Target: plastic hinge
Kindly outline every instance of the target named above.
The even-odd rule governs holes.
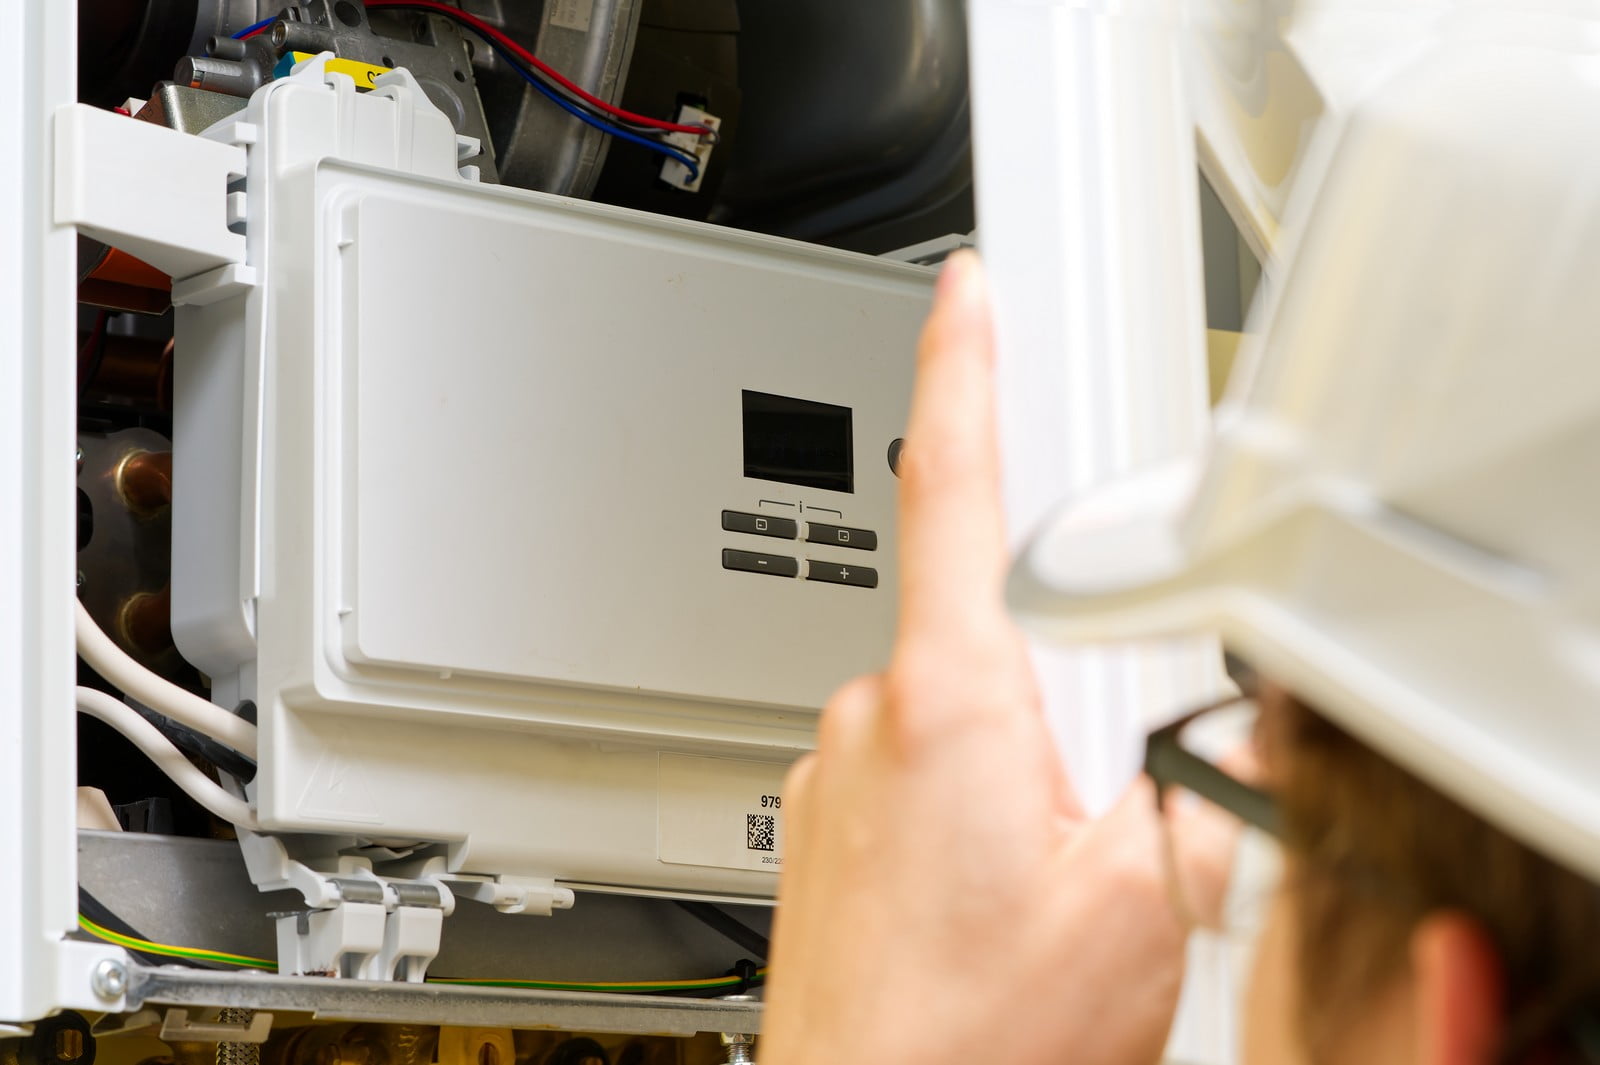
[[[376,876],[365,859],[344,855],[333,858],[334,871],[320,871],[290,857],[281,839],[241,830],[240,843],[253,882],[263,891],[290,889],[300,891],[308,910],[278,915],[276,928],[279,971],[291,975],[347,976],[363,980],[421,982],[440,947],[444,917],[454,910],[455,896],[443,882],[435,878],[399,879]]]

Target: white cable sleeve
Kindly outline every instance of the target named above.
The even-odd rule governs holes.
[[[217,816],[239,827],[256,829],[257,823],[254,812],[247,803],[231,794],[210,779],[148,721],[133,709],[106,693],[86,687],[77,687],[76,694],[78,710],[106,723],[128,738],[166,775],[199,804]]]
[[[254,725],[147,670],[124,652],[100,629],[79,601],[76,605],[76,639],[78,652],[102,677],[128,695],[174,721],[204,734],[253,759],[257,756],[257,731]]]

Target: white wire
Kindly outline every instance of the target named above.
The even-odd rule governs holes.
[[[91,667],[115,687],[173,721],[206,735],[253,759],[257,756],[257,731],[254,725],[147,670],[124,652],[100,629],[79,601],[76,605],[76,639],[78,652]]]
[[[77,709],[106,723],[128,738],[186,793],[202,806],[220,818],[240,827],[255,829],[257,825],[255,814],[247,803],[226,791],[202,772],[152,724],[130,707],[104,692],[79,686],[76,691]]]

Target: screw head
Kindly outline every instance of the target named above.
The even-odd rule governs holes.
[[[128,972],[121,963],[108,959],[99,962],[92,975],[91,985],[97,995],[108,1000],[118,999],[124,995],[128,988]]]

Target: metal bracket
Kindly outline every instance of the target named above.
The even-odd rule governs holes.
[[[760,1003],[646,996],[522,990],[439,984],[421,986],[407,982],[371,983],[286,976],[262,979],[258,974],[188,969],[173,966],[149,967],[133,964],[128,998],[133,1007],[210,1004],[278,1012],[312,1012],[318,1019],[491,1028],[538,1029],[689,1036],[704,1032],[756,1033],[760,1026]]]
[[[249,1021],[244,1024],[221,1021],[193,1021],[187,1009],[172,1008],[165,1011],[158,1038],[166,1042],[219,1043],[239,1043],[260,1044],[266,1042],[271,1032],[273,1013],[259,1012],[252,1014]]]
[[[152,1009],[140,1009],[125,1013],[109,1013],[100,1018],[92,1027],[92,1034],[98,1039],[131,1034],[147,1034],[154,1035],[160,1028],[163,1022],[163,1017],[159,1011]]]

